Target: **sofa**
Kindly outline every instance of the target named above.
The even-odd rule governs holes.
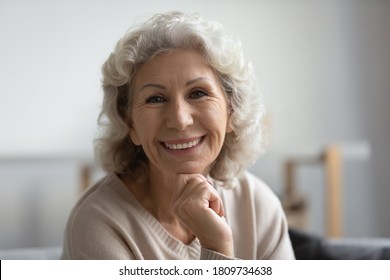
[[[330,239],[324,238],[314,234],[295,229],[290,228],[289,233],[295,255],[297,260],[390,260],[390,239],[368,238],[352,238]]]

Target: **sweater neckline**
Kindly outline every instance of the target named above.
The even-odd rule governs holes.
[[[199,257],[201,247],[198,238],[195,237],[188,245],[184,243],[175,237],[165,229],[159,221],[150,213],[148,212],[136,198],[132,192],[120,178],[114,173],[112,173],[111,178],[117,184],[122,187],[120,189],[123,194],[128,197],[132,205],[140,215],[141,219],[146,225],[150,227],[153,234],[163,243],[162,246],[167,246],[176,254],[181,254],[187,251],[190,259],[194,259]]]

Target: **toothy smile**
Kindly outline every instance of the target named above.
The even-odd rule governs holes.
[[[164,144],[168,149],[175,150],[181,150],[191,148],[199,144],[201,140],[201,138],[198,138],[198,139],[188,142],[185,143],[171,144],[164,142]]]

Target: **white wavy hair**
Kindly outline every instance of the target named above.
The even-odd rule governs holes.
[[[102,133],[100,137],[95,140],[95,157],[106,172],[128,173],[135,180],[145,179],[148,175],[148,160],[141,147],[133,144],[129,136],[129,128],[126,122],[126,117],[131,116],[132,83],[137,67],[160,53],[176,49],[193,49],[199,52],[208,62],[215,71],[228,98],[231,111],[231,121],[233,132],[226,135],[224,143],[220,153],[211,168],[209,176],[221,182],[227,187],[234,186],[236,180],[249,165],[253,163],[264,150],[265,138],[265,131],[263,119],[265,115],[265,108],[257,84],[251,64],[244,60],[240,41],[225,33],[222,26],[216,22],[205,21],[198,15],[190,15],[179,12],[171,12],[164,14],[157,14],[144,23],[133,27],[119,40],[114,50],[102,67],[102,85],[104,93],[102,108],[98,121]]]

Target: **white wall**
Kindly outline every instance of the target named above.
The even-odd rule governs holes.
[[[389,178],[389,95],[390,39],[388,35],[390,1],[315,1],[216,1],[130,1],[126,0],[106,1],[0,0],[0,115],[0,158],[31,157],[61,157],[92,158],[92,145],[101,98],[100,81],[100,67],[118,40],[135,20],[142,20],[157,12],[176,10],[199,12],[206,18],[220,21],[228,31],[240,37],[246,54],[255,66],[270,111],[271,131],[271,144],[267,153],[252,170],[270,184],[279,193],[283,187],[282,164],[291,155],[316,154],[329,142],[341,142],[347,145],[357,144],[372,148],[370,157],[346,160],[344,168],[345,236],[390,236],[390,227],[387,216],[390,210],[387,200],[390,195],[388,186]],[[10,161],[0,160],[2,174],[13,174],[11,183],[10,175],[0,177],[1,205],[2,212],[9,207],[13,210],[1,215],[0,248],[19,246],[53,244],[62,240],[59,236],[21,243],[24,237],[16,238],[14,233],[20,231],[26,211],[14,206],[24,202],[22,197],[37,196],[37,187],[45,196],[45,206],[41,205],[39,218],[45,230],[50,228],[51,221],[57,220],[55,234],[61,231],[62,223],[76,197],[77,165],[60,164],[62,173],[51,172],[43,163],[40,172],[47,176],[38,187],[28,180],[15,181],[15,178],[27,178],[30,173],[24,162],[10,170]],[[317,205],[322,203],[322,179],[320,170],[304,170],[301,175],[302,189]],[[312,229],[320,234],[323,230],[323,213],[317,209],[312,216]],[[58,212],[57,218],[45,216],[54,200],[63,205]],[[33,209],[42,203],[42,198],[36,198],[29,207]],[[54,188],[50,182],[59,182]],[[58,174],[54,180],[50,173]]]

